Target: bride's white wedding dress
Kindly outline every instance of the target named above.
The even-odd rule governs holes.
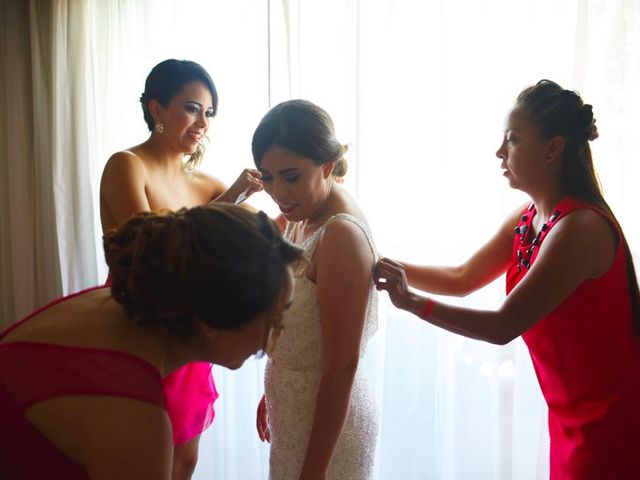
[[[283,322],[284,329],[267,364],[265,372],[265,393],[271,440],[270,467],[270,480],[297,480],[305,457],[313,421],[318,387],[323,367],[323,342],[315,284],[303,274],[296,276],[293,304],[286,313]],[[328,478],[332,480],[361,480],[370,478],[373,469],[378,423],[376,406],[364,375],[359,367],[354,380],[347,419],[330,465]],[[378,256],[368,227],[355,217],[345,214],[337,214],[331,218],[300,246],[305,250],[305,256],[310,260],[318,242],[328,225],[336,221],[352,222],[360,228],[366,236],[376,260]],[[370,290],[360,357],[365,353],[367,342],[377,329],[377,293],[372,281]],[[296,227],[293,223],[287,230],[286,236],[291,238]]]

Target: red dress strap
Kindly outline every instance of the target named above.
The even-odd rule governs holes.
[[[53,397],[76,395],[99,395],[125,397],[149,402],[164,408],[165,404],[160,374],[153,366],[142,359],[128,353],[110,350],[64,346],[34,342],[12,342],[0,345],[0,379],[18,406],[24,410],[37,403]]]
[[[535,206],[532,202],[523,211],[518,223],[514,228],[514,238],[512,254],[513,261],[507,271],[506,280],[506,293],[508,294],[522,279],[537,257],[541,245],[548,234],[555,225],[567,215],[578,209],[588,209],[594,211],[608,220],[617,233],[620,239],[621,233],[619,226],[609,214],[596,206],[582,200],[571,197],[565,197],[557,204],[552,213],[535,236],[531,235],[533,219],[537,213]]]
[[[0,332],[0,341],[7,335],[22,324],[32,318],[51,307],[65,301],[86,293],[103,288],[110,286],[108,285],[99,285],[97,286],[91,287],[69,295],[62,297],[56,299],[39,308],[30,314],[19,321],[15,323],[3,331]]]

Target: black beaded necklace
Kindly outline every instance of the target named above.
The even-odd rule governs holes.
[[[536,212],[534,204],[532,202],[528,207],[525,213],[521,216],[520,221],[514,228],[516,238],[517,250],[516,254],[517,258],[517,269],[519,273],[523,268],[530,269],[534,253],[539,246],[551,227],[557,222],[561,214],[561,210],[555,210],[548,220],[544,223],[539,231],[528,245],[527,241],[530,237],[531,226],[533,218]]]

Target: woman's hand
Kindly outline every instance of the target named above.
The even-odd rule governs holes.
[[[266,402],[265,395],[263,395],[259,403],[257,410],[257,414],[256,425],[259,437],[263,442],[265,441],[270,442],[270,433],[268,423],[268,417],[266,407]]]
[[[261,178],[261,174],[258,170],[252,169],[245,169],[236,180],[217,200],[237,204],[242,203],[247,198],[253,194],[264,189]]]
[[[373,276],[375,285],[378,291],[383,290],[387,291],[393,304],[398,308],[406,310],[410,309],[414,295],[409,288],[404,266],[399,263],[388,258],[383,257],[375,264]]]

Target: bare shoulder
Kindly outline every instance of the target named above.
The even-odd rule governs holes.
[[[336,219],[327,226],[321,238],[318,246],[321,255],[328,255],[331,257],[345,257],[349,259],[371,262],[373,261],[373,253],[371,249],[367,235],[361,227],[352,221],[345,219]],[[361,223],[366,225],[364,218],[357,218]]]
[[[146,173],[146,169],[144,161],[139,155],[129,150],[124,150],[115,153],[109,158],[104,168],[102,178],[102,182],[123,178],[142,178]]]
[[[115,153],[111,156],[107,162],[107,165],[129,165],[141,167],[144,167],[144,162],[143,157],[136,153],[134,148],[130,150],[122,150]]]
[[[226,185],[221,181],[215,177],[198,169],[195,169],[192,174],[194,180],[198,185],[201,188],[206,191],[209,198],[212,199],[224,193],[227,189]]]
[[[550,232],[546,242],[556,250],[557,254],[569,256],[575,259],[588,269],[587,276],[591,278],[597,277],[609,269],[615,257],[618,240],[618,235],[614,227],[607,218],[596,212],[585,208],[574,210],[559,220],[557,224]]]
[[[612,223],[604,216],[588,208],[579,208],[568,214],[557,223],[557,231],[565,236],[572,241],[583,245],[590,246],[597,249],[610,249],[614,248],[618,238],[618,235]]]

